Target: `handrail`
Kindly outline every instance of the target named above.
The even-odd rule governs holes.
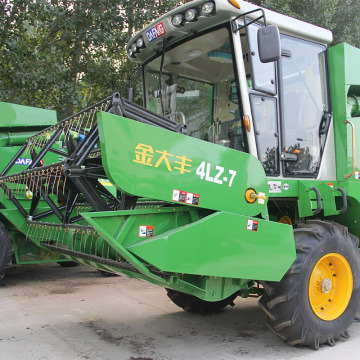
[[[322,206],[321,199],[321,195],[319,189],[316,187],[314,187],[310,190],[312,190],[316,193],[316,197],[317,207],[314,211],[313,209],[313,215],[317,215],[321,212]]]
[[[260,8],[257,9],[253,10],[239,15],[232,20],[232,29],[234,33],[254,23],[263,18],[265,28],[267,26],[267,22],[265,13],[264,9]],[[249,14],[259,11],[263,14],[254,19],[249,21],[248,24],[245,20],[245,24],[239,28],[236,22],[236,20],[240,18],[240,17],[244,17]]]
[[[356,163],[355,138],[355,127],[352,121],[344,120],[344,124],[350,124],[352,128],[352,172],[349,174],[344,175],[345,179],[347,179],[353,175],[354,175],[356,167]]]
[[[339,210],[339,214],[342,214],[346,212],[348,206],[346,194],[345,190],[339,187],[335,190],[338,190],[342,195],[343,206],[342,209]]]

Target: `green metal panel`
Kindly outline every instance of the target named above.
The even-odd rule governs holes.
[[[191,217],[189,217],[187,208],[180,207],[176,208],[169,208],[141,210],[119,211],[107,212],[85,213],[82,214],[85,220],[106,239],[106,240],[123,258],[131,263],[137,270],[150,276],[149,270],[132,254],[127,250],[126,245],[141,241],[145,237],[141,237],[140,230],[141,226],[151,227],[152,231],[149,236],[154,236],[154,234],[160,234],[170,229],[176,228],[179,224],[191,222]],[[157,276],[152,277],[157,278]]]
[[[245,193],[248,188],[254,188],[257,193],[263,193],[267,198],[268,194],[267,180],[261,163],[251,155],[224,147],[128,119],[106,113],[98,113],[98,119],[103,165],[110,181],[125,192],[139,196],[177,203],[182,203],[173,199],[180,191],[186,198],[183,204],[253,216],[266,212],[266,201],[257,201],[253,204],[249,204],[245,199]],[[192,202],[185,204],[189,196],[197,201],[198,205]]]
[[[348,210],[344,214],[336,216],[329,218],[334,221],[344,225],[348,227],[350,233],[354,234],[355,236],[360,237],[360,181],[345,181],[339,184],[339,186],[343,187],[346,192],[347,196],[348,206]],[[341,206],[341,202],[339,198],[339,202],[338,206]]]
[[[40,109],[32,107],[0,102],[0,128],[15,127],[38,126],[48,126],[56,124],[57,118],[56,111],[50,110]]]
[[[344,123],[345,120],[352,121],[355,127],[355,135],[356,139],[360,139],[360,118],[355,117],[351,117],[347,100],[348,96],[353,95],[360,95],[360,74],[358,70],[360,59],[360,50],[347,44],[340,44],[329,49],[329,58],[330,80],[333,113],[334,117],[335,140],[336,154],[337,180],[345,180],[345,175],[352,173],[352,129],[350,125]],[[360,170],[360,147],[356,147],[356,171]],[[348,180],[355,180],[355,175],[352,175]]]
[[[287,225],[230,213],[218,212],[194,222],[181,226],[167,225],[170,230],[163,232],[164,226],[157,210],[152,212],[139,210],[134,212],[124,211],[83,214],[84,218],[114,246],[119,253],[135,265],[137,257],[165,272],[206,276],[279,281],[283,276],[296,258],[292,227]],[[151,226],[153,230],[153,236],[146,239],[139,237],[139,224]],[[257,227],[248,227],[255,222]],[[167,212],[176,211],[168,208]],[[135,260],[131,254],[137,255]]]
[[[12,237],[16,263],[19,264],[26,264],[43,263],[56,262],[65,261],[64,257],[59,253],[51,251],[41,248],[30,241],[26,239],[24,235],[18,232],[12,231],[11,233]]]
[[[321,198],[321,206],[324,212],[324,216],[338,214],[341,208],[337,209],[335,198],[341,196],[341,193],[337,189],[333,182],[319,181],[313,181],[299,181],[298,205],[299,209],[299,217],[305,217],[314,216],[313,212],[317,207],[316,194],[314,190],[315,187],[319,190]]]
[[[0,172],[4,169],[6,165],[10,162],[17,152],[20,150],[20,146],[13,146],[9,147],[6,147],[0,148]],[[28,154],[27,155],[23,155],[20,159],[21,160],[21,164],[15,164],[11,170],[8,174],[13,173],[20,172],[28,167],[31,161],[31,156],[32,155]],[[49,158],[56,160],[56,156],[55,158],[52,154]],[[57,158],[58,160],[58,155]]]
[[[343,187],[343,183],[340,185],[338,181],[330,180],[313,180],[283,179],[271,178],[273,179],[268,179],[270,191],[269,196],[275,200],[279,198],[292,198],[297,199],[299,215],[299,217],[306,217],[313,216],[313,210],[315,210],[317,206],[316,199],[316,194],[312,189],[316,186],[320,192],[321,198],[322,208],[324,212],[324,216],[328,216],[338,214],[342,206],[341,201],[340,201],[338,206],[336,206],[336,198],[341,198],[341,193],[337,190],[338,186]]]
[[[325,217],[331,215],[337,214],[340,212],[339,211],[336,206],[335,195],[339,196],[340,194],[336,189],[336,188],[330,186],[324,182],[321,182],[319,186],[319,190],[322,196],[322,204],[324,211],[324,215]]]
[[[299,217],[304,217],[311,216],[313,215],[312,208],[311,196],[314,195],[310,190],[311,188],[307,184],[303,182],[299,182],[299,194],[298,201],[299,213]]]
[[[244,278],[273,281],[280,281],[283,276],[296,258],[292,227],[290,226],[264,220],[251,218],[241,215],[218,212],[188,226],[178,228],[164,234],[160,237],[148,239],[127,248],[134,254],[164,271],[193,274],[238,278]],[[256,221],[258,225],[257,231],[247,230],[248,221]]]

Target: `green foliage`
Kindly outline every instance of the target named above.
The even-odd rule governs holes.
[[[136,1],[124,0],[0,0],[0,100],[38,107],[51,107],[59,112],[61,118],[70,114],[117,91],[126,96],[129,78],[136,66],[128,60],[125,53],[125,45],[132,35],[152,20],[179,4],[188,1],[174,0],[140,0]],[[251,2],[329,29],[334,32],[334,44],[345,41],[360,48],[359,25],[355,17],[360,11],[360,0],[253,0]],[[138,96],[140,89],[139,82],[134,81]]]
[[[76,111],[117,91],[126,96],[129,77],[135,66],[126,59],[125,46],[130,37],[153,19],[177,5],[177,0],[160,1],[96,0],[3,0],[0,5],[0,100],[39,107],[51,107],[59,112],[60,118],[71,114]]]
[[[299,19],[328,29],[333,31],[334,39],[332,46],[339,43],[346,42],[355,46],[360,47],[360,39],[359,35],[360,25],[356,20],[356,16],[360,10],[360,1],[356,0],[251,0],[250,2],[255,4]]]

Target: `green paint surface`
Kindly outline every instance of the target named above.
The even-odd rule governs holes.
[[[218,212],[190,225],[175,229],[155,238],[148,239],[126,248],[139,257],[152,264],[164,271],[171,272],[213,276],[279,281],[295,259],[295,251],[292,228],[290,226],[264,220],[251,218],[241,215]],[[247,225],[255,221],[257,225],[257,231],[247,230]]]
[[[329,59],[330,81],[332,104],[334,119],[334,126],[336,154],[337,180],[345,180],[345,175],[352,173],[352,129],[350,125],[344,123],[345,120],[353,122],[355,129],[355,138],[360,139],[360,118],[351,116],[350,110],[351,106],[346,102],[349,96],[360,96],[360,75],[358,69],[360,61],[360,50],[350,45],[343,43],[329,49]],[[356,145],[356,171],[360,171],[360,147]],[[355,174],[346,180],[355,180]]]
[[[268,198],[268,185],[262,165],[256,158],[248,154],[176,133],[117,116],[106,113],[99,113],[98,118],[103,164],[106,172],[111,182],[127,193],[175,203],[181,203],[173,200],[174,191],[180,191],[198,196],[198,205],[188,204],[183,204],[211,209],[255,216],[266,210],[266,201],[262,204],[257,201],[253,204],[249,204],[245,199],[245,193],[248,188],[253,188],[257,193],[261,192]],[[185,158],[186,166],[182,167],[182,162]],[[165,153],[167,160],[163,158]],[[147,149],[146,154],[143,149]]]
[[[167,230],[164,222],[163,213],[144,211],[139,210],[134,212],[124,211],[83,214],[84,218],[98,231],[125,257],[136,255],[135,262],[139,257],[143,262],[148,263],[165,272],[196,275],[222,277],[279,281],[295,259],[295,248],[292,227],[284,224],[228,213],[218,212],[193,222],[180,226],[168,216]],[[139,235],[139,228],[140,224],[153,227],[153,236],[144,238]],[[174,215],[178,213],[180,209],[166,209],[166,213]]]
[[[0,123],[0,128],[7,127],[18,127],[49,126],[53,125],[57,123],[57,118],[56,111],[52,110],[39,109],[37,108],[14,104],[0,102],[0,112],[1,116]]]

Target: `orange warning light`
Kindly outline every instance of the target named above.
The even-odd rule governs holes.
[[[229,3],[238,9],[240,9],[241,8],[239,3],[235,0],[228,0]]]
[[[243,117],[243,121],[246,129],[249,133],[250,131],[250,119],[248,115],[244,115]]]

